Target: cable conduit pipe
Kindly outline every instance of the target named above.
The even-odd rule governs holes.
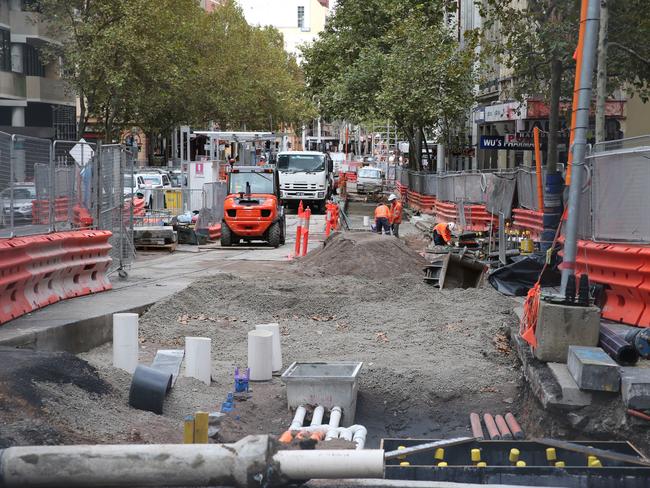
[[[323,406],[319,405],[314,410],[314,411],[312,415],[311,426],[321,425],[324,415],[325,409]]]
[[[299,405],[296,409],[295,415],[289,428],[290,431],[300,430],[303,426],[304,421],[306,414],[306,409],[303,405]]]
[[[334,406],[331,411],[330,413],[330,417],[329,426],[334,428],[339,426],[342,414],[342,409],[338,406]]]

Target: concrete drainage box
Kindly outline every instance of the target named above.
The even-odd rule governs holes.
[[[301,405],[323,406],[328,410],[335,406],[341,407],[342,411],[341,426],[353,426],[355,415],[358,387],[358,376],[363,363],[359,362],[293,362],[282,375],[282,381],[287,385],[287,398],[289,408],[295,408]]]

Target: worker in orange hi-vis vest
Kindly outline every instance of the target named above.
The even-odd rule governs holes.
[[[387,201],[391,203],[390,211],[391,209],[391,218],[390,222],[392,235],[399,238],[399,228],[402,221],[402,212],[403,208],[402,204],[395,194],[390,194]]]
[[[377,233],[382,234],[382,230],[386,235],[390,235],[390,210],[388,206],[382,201],[380,201],[375,209],[374,215],[375,219],[376,231]]]
[[[433,237],[435,245],[450,245],[451,243],[452,235],[451,231],[455,228],[455,223],[451,222],[447,223],[440,223],[435,226],[433,230]]]

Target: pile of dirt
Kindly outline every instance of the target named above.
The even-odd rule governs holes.
[[[322,274],[355,276],[359,277],[378,278],[394,277],[406,274],[422,276],[422,267],[427,264],[425,259],[401,240],[393,237],[366,232],[342,232],[333,234],[324,243],[321,249],[311,252],[300,261],[301,268],[307,272],[316,270]]]

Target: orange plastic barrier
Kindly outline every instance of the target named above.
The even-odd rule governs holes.
[[[212,226],[208,227],[208,236],[209,240],[214,241],[216,241],[220,239],[221,235],[221,224],[217,224]]]
[[[579,239],[576,257],[576,272],[578,276],[586,273],[591,281],[606,285],[605,294],[606,298],[602,313],[603,317],[613,321],[644,327],[650,327],[650,248],[639,246],[623,244],[599,243]]]
[[[76,205],[73,209],[73,225],[78,228],[83,229],[92,227],[93,223],[93,219],[88,210],[80,205]]]
[[[49,224],[49,217],[50,209],[48,200],[32,200],[32,224]],[[54,205],[55,222],[64,222],[68,220],[69,197],[56,197]]]
[[[533,240],[539,240],[543,231],[543,212],[520,208],[513,208],[512,210],[513,218],[512,227],[521,230],[527,230],[531,232],[531,236]]]
[[[401,197],[402,202],[405,204],[407,203],[408,187],[404,185],[402,185],[398,180],[396,183],[396,189],[399,194]]]
[[[436,203],[437,201],[435,197],[421,194],[410,190],[408,190],[406,199],[410,207],[422,213],[431,214],[435,214]]]
[[[108,240],[112,234],[108,231],[71,231],[6,240],[0,241],[0,324],[40,308],[67,298],[86,295],[110,289],[111,285],[106,274],[111,262],[109,254],[111,247]]]
[[[345,172],[345,175],[346,181],[356,183],[357,179],[357,173],[355,172],[347,171],[349,172]]]
[[[490,224],[494,229],[498,224],[498,218],[487,211],[486,205],[476,204],[464,206],[465,222],[466,222],[465,231],[486,232],[490,229]]]
[[[458,222],[458,208],[456,204],[452,202],[442,201],[436,201],[436,218],[437,222]]]

